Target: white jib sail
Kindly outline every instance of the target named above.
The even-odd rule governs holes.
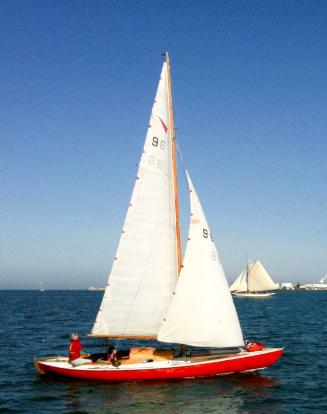
[[[249,260],[248,263],[247,269],[241,272],[241,273],[238,277],[232,284],[230,287],[230,291],[233,292],[247,292],[248,290],[248,280],[247,275],[251,268],[254,262],[253,262]]]
[[[241,273],[235,281],[231,284],[230,289],[231,292],[236,292],[234,291],[242,292],[246,292],[247,290],[247,273],[246,271],[242,271]]]
[[[183,266],[173,295],[171,304],[164,320],[158,336],[158,341],[187,344],[195,346],[212,347],[236,347],[244,345],[242,332],[229,288],[211,233],[199,200],[189,176],[188,181],[190,190],[191,210],[191,216],[189,234]]]
[[[277,285],[275,284],[270,276],[259,260],[258,260],[253,263],[250,269],[248,275],[248,290],[251,292],[257,292],[262,291],[273,290],[277,289]]]
[[[163,317],[167,310],[177,278],[177,254],[175,224],[175,216],[174,193],[172,181],[172,152],[169,127],[168,94],[167,85],[167,67],[164,63],[150,120],[143,153],[141,159],[131,200],[123,228],[118,248],[104,296],[92,331],[92,335],[133,336],[157,336]]]

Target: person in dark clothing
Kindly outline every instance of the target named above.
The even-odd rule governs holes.
[[[117,351],[114,347],[110,346],[108,349],[108,363],[111,363],[113,366],[118,367],[122,364],[119,362],[118,361],[117,355]]]

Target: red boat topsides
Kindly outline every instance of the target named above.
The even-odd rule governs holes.
[[[118,360],[118,364],[113,364],[109,361],[104,361],[88,362],[84,365],[74,366],[70,363],[67,357],[52,357],[36,358],[34,362],[38,372],[42,374],[54,374],[74,378],[90,380],[109,381],[137,381],[167,379],[171,379],[225,375],[233,373],[253,371],[263,369],[271,365],[277,361],[283,352],[282,348],[265,348],[257,350],[247,351],[245,350],[235,354],[219,355],[201,355],[194,357],[182,357],[174,358],[171,351],[164,351],[156,350],[151,352],[152,348],[134,348],[134,353],[130,356]]]

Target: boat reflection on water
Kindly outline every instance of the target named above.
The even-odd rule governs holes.
[[[193,414],[203,412],[203,407],[210,405],[212,412],[236,414],[243,413],[248,409],[264,409],[265,414],[276,414],[282,412],[282,406],[280,402],[272,400],[271,388],[279,386],[278,380],[256,373],[250,374],[234,375],[214,378],[197,378],[193,380],[131,382],[119,383],[103,383],[91,381],[70,380],[49,375],[48,380],[52,382],[53,388],[60,387],[66,408],[74,412],[79,410],[93,414],[102,413],[149,413],[172,414],[173,412]]]
[[[253,374],[249,373],[247,374],[234,374],[228,377],[228,380],[232,382],[239,387],[245,390],[249,390],[254,389],[257,391],[262,391],[268,388],[274,387],[279,385],[279,381],[275,378],[268,377],[258,373]]]

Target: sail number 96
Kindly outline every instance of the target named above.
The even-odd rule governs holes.
[[[158,147],[162,150],[165,150],[166,146],[166,144],[164,140],[160,140],[156,137],[153,137],[152,140],[152,146],[157,147]]]
[[[206,229],[203,229],[203,233],[202,234],[204,238],[209,238],[209,235],[212,242],[213,241],[214,241],[211,233],[208,233],[210,232]]]

